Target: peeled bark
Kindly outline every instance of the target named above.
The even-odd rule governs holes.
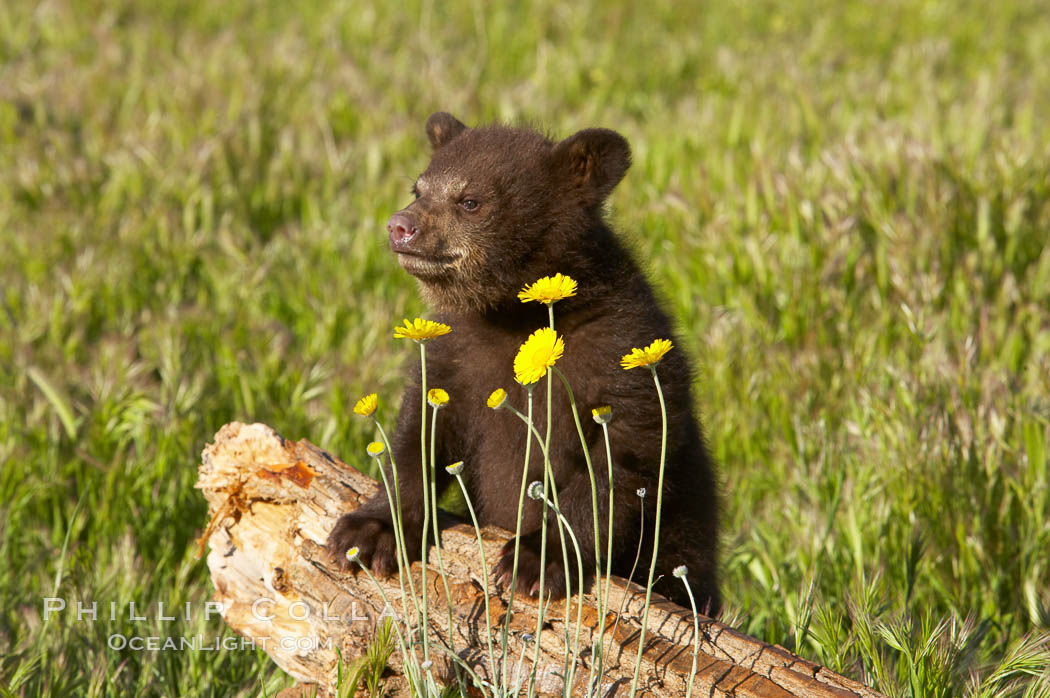
[[[207,561],[226,622],[235,631],[264,649],[282,669],[303,683],[315,684],[321,694],[332,693],[337,683],[340,654],[345,665],[363,654],[383,617],[416,618],[413,600],[402,596],[398,578],[370,580],[366,575],[342,573],[326,556],[323,545],[336,519],[375,493],[378,483],[306,441],[289,442],[264,425],[233,423],[224,426],[204,451],[197,484],[208,502],[211,520],[200,542],[211,547]],[[777,696],[879,696],[877,692],[772,645],[748,637],[716,621],[701,616],[701,641],[692,695]],[[428,575],[430,646],[450,643],[456,653],[478,676],[490,682],[481,558],[472,525],[460,523],[444,527],[440,540],[450,592],[445,591],[432,553]],[[639,696],[684,696],[692,662],[693,620],[691,612],[654,594],[643,653]],[[628,695],[638,646],[644,588],[614,577],[604,643],[607,658],[599,695]],[[506,665],[497,660],[496,671],[502,682],[528,680],[535,646],[523,637],[535,633],[537,603],[519,595],[513,602]],[[546,613],[547,625],[541,634],[537,694],[563,694],[565,641],[563,602],[552,602]],[[590,592],[582,598],[581,654],[571,692],[583,695],[591,668],[590,646],[600,621],[595,597]],[[489,609],[495,650],[508,604],[490,585]],[[510,532],[487,526],[482,533],[487,561],[491,567]],[[444,682],[453,680],[453,666],[439,651],[432,651],[435,675]],[[387,680],[386,690],[404,691],[405,682],[396,675]],[[421,565],[411,566],[415,589],[421,589]],[[395,650],[388,663],[395,672],[401,671],[401,658]],[[578,607],[574,596],[569,608],[573,628]]]

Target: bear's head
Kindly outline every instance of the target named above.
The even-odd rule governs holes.
[[[525,284],[555,272],[573,274],[573,261],[596,242],[589,239],[602,225],[602,204],[630,166],[630,149],[625,139],[614,131],[596,128],[583,130],[557,143],[533,130],[495,125],[470,129],[448,113],[440,112],[429,117],[425,128],[434,151],[429,165],[412,187],[417,200],[391,217],[387,226],[390,244],[402,267],[420,281],[424,297],[442,310],[486,310],[511,301]]]

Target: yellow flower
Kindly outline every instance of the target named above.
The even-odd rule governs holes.
[[[346,557],[349,562],[353,563],[358,561],[359,557],[360,550],[358,546],[350,547],[346,552]]]
[[[377,408],[378,402],[378,397],[376,393],[372,393],[363,397],[359,400],[358,400],[353,409],[354,413],[360,416],[365,417],[371,416]]]
[[[386,449],[384,444],[381,442],[375,441],[368,444],[366,450],[369,456],[376,458],[378,458],[384,454]]]
[[[440,388],[433,388],[428,391],[427,396],[428,403],[435,408],[439,408],[447,404],[449,400],[449,396],[447,392]]]
[[[462,460],[457,462],[446,466],[446,471],[450,474],[455,476],[461,474],[463,470],[464,466],[464,462]]]
[[[498,388],[491,393],[486,403],[489,408],[494,409],[501,407],[506,400],[507,394],[505,390],[501,388]]]
[[[546,327],[533,333],[521,346],[514,360],[515,379],[523,385],[529,385],[538,381],[555,363],[562,356],[564,349],[564,342],[553,329]]]
[[[394,338],[407,338],[419,342],[424,342],[449,333],[452,329],[445,324],[419,318],[415,318],[412,322],[404,318],[404,326],[394,326]]]
[[[542,277],[532,284],[527,286],[517,295],[522,302],[538,301],[546,304],[551,304],[555,302],[576,295],[577,282],[570,277],[559,273],[552,276]]]
[[[670,340],[664,339],[657,339],[643,349],[633,348],[631,353],[623,356],[621,362],[621,366],[626,370],[633,368],[653,365],[659,362],[663,357],[673,346]]]
[[[608,424],[612,418],[612,406],[605,405],[592,409],[592,417],[596,423],[601,425]]]

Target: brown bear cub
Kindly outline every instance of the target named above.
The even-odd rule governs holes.
[[[676,342],[657,368],[665,396],[669,423],[661,535],[655,591],[688,606],[684,585],[671,574],[676,566],[686,564],[699,611],[714,615],[720,611],[717,571],[718,496],[712,464],[694,413],[689,364],[643,272],[603,219],[603,203],[631,165],[627,140],[612,130],[587,129],[557,143],[532,130],[495,125],[470,129],[447,113],[435,113],[425,125],[433,150],[431,162],[412,187],[416,200],[388,220],[390,245],[402,267],[418,279],[423,295],[453,332],[427,344],[427,386],[445,388],[452,399],[438,414],[436,464],[439,489],[450,483],[443,466],[462,459],[469,493],[481,522],[514,531],[527,435],[525,425],[508,410],[487,408],[486,399],[495,388],[506,388],[510,406],[527,411],[526,390],[514,383],[513,361],[519,347],[534,330],[549,325],[546,305],[520,302],[517,292],[541,277],[562,273],[578,281],[578,294],[555,304],[555,326],[566,347],[557,364],[574,390],[597,482],[600,533],[607,532],[607,460],[602,429],[590,417],[591,407],[611,404],[615,414],[609,426],[612,448],[614,495],[613,574],[629,576],[640,539],[643,551],[633,580],[645,585],[652,548],[661,440],[661,411],[649,369],[623,370],[619,357],[662,337]],[[557,378],[553,382],[551,461],[561,509],[578,539],[585,569],[594,574],[594,527],[590,480],[566,390]],[[421,390],[418,359],[405,392],[392,447],[398,466],[406,543],[415,560],[421,554],[423,503],[419,440]],[[383,488],[372,500],[339,520],[327,540],[330,553],[345,565],[345,550],[358,545],[362,562],[384,576],[398,572],[389,506]],[[516,590],[536,594],[539,576],[542,504],[526,498]],[[564,596],[565,582],[557,523],[549,514],[545,589]],[[534,388],[534,422],[543,434],[546,426],[547,381],[542,378]],[[508,585],[514,552],[510,543],[494,567],[496,581]],[[543,480],[541,448],[532,447],[527,481]]]

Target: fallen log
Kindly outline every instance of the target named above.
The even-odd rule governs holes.
[[[374,494],[378,483],[307,441],[288,442],[267,425],[234,423],[224,426],[203,452],[197,485],[208,501],[211,520],[199,542],[210,547],[207,562],[226,624],[264,650],[285,671],[302,683],[315,685],[321,695],[333,693],[338,680],[340,656],[344,664],[363,654],[384,618],[414,618],[412,600],[403,597],[397,579],[371,581],[367,576],[344,573],[328,560],[322,546],[337,518]],[[700,617],[701,648],[693,688],[693,695],[852,697],[874,698],[879,693],[787,651],[748,637],[712,619]],[[473,527],[459,523],[443,528],[441,540],[449,588],[448,594],[433,565],[428,574],[430,641],[434,645],[449,641],[462,661],[484,681],[493,681],[488,657],[482,564]],[[643,652],[639,696],[684,696],[692,664],[693,620],[691,612],[654,595]],[[619,621],[612,610],[607,617],[604,647],[607,659],[600,685],[603,697],[628,695],[638,644],[644,588],[614,577],[609,609],[624,609]],[[520,595],[513,602],[506,664],[496,661],[497,680],[515,685],[530,675],[535,646],[528,643],[536,626],[537,603]],[[539,638],[538,695],[564,694],[564,605],[552,601],[545,615],[548,622]],[[600,621],[594,595],[584,594],[580,648],[589,648]],[[489,526],[481,532],[488,562],[492,562],[511,533]],[[491,591],[488,618],[497,637],[508,607],[504,598]],[[582,651],[571,692],[584,693],[592,658]],[[452,680],[452,663],[435,652],[433,670],[440,679]],[[416,590],[421,589],[421,566],[417,561],[411,570]],[[394,671],[401,670],[401,658],[395,653],[388,662]],[[576,598],[570,602],[570,619],[576,620]]]

